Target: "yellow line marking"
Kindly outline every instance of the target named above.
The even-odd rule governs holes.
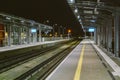
[[[75,73],[74,80],[80,80],[81,71],[82,67],[83,57],[84,53],[85,45],[83,45],[80,57],[77,68]]]

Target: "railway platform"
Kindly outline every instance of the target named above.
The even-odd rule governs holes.
[[[6,51],[19,49],[24,48],[30,47],[34,46],[47,44],[52,43],[61,42],[62,41],[66,41],[70,39],[62,39],[60,40],[49,41],[39,42],[29,44],[19,45],[14,45],[2,47],[0,47],[0,52],[2,52]]]
[[[120,80],[120,68],[116,62],[115,62],[105,53],[96,45],[95,45],[93,41],[87,39],[85,40],[84,40],[69,54],[55,70],[45,79],[48,80]]]

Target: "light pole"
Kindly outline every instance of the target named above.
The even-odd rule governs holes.
[[[53,35],[57,36],[58,35],[58,31],[57,33],[58,29],[56,31],[57,24],[55,24],[54,27],[55,34]],[[55,26],[56,26],[56,27],[55,28]]]
[[[53,26],[53,34],[52,32],[53,38],[55,36],[55,32],[54,25]]]
[[[84,28],[85,36],[85,40],[86,38],[86,30]]]
[[[70,38],[71,30],[72,29],[68,29],[68,40]]]
[[[62,32],[62,37],[64,37],[64,31],[66,28],[62,26],[59,27],[62,28],[61,34]]]
[[[62,29],[61,33],[61,37],[63,37],[63,26],[61,24],[60,29],[61,27],[60,31]]]
[[[47,20],[43,22],[44,24],[48,25],[49,24],[49,20]]]
[[[66,32],[66,27],[64,27],[63,30],[63,35],[65,38]]]

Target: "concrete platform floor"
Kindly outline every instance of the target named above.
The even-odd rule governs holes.
[[[82,67],[80,80],[112,80],[112,79],[106,68],[103,64],[101,60],[100,60],[92,46],[89,44],[85,44],[85,49],[84,54]]]
[[[48,80],[113,80],[113,79],[108,70],[100,59],[96,52],[90,43],[90,41],[88,40],[83,40],[68,56],[55,70],[51,73],[52,74],[45,79]]]

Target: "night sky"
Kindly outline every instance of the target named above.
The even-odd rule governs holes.
[[[83,30],[82,32],[81,26],[78,21],[75,17],[72,11],[68,5],[66,0],[1,0],[0,3],[0,12],[2,12],[10,14],[21,17],[34,20],[37,22],[42,23],[46,23],[47,20],[49,20],[49,23],[46,24],[50,25],[57,24],[72,29],[72,34],[75,35],[83,35]]]

